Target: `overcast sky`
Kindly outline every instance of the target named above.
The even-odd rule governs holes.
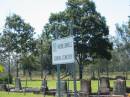
[[[11,14],[15,13],[21,16],[25,21],[26,22],[30,23],[35,29],[35,30],[39,35],[42,31],[43,27],[48,21],[48,19],[50,15],[50,13],[59,13],[57,12],[62,11],[66,8],[65,3],[68,0],[0,0],[0,31],[2,31],[5,22],[6,16],[12,15]],[[111,36],[112,35],[114,35],[115,29],[115,24],[118,23],[126,22],[128,21],[128,17],[130,14],[130,1],[128,0],[92,0],[95,2],[97,9],[97,11],[101,13],[101,15],[106,17],[107,23],[109,27]]]

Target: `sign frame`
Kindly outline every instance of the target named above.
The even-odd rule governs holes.
[[[52,43],[52,64],[54,65],[61,64],[65,64],[74,63],[75,62],[74,47],[74,37],[73,36],[69,36],[69,37],[62,38],[53,40]]]

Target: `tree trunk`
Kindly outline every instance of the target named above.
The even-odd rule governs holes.
[[[109,68],[107,63],[107,69],[106,67],[107,71],[107,77],[109,77]]]
[[[43,67],[41,65],[41,79],[43,79]]]
[[[99,90],[100,84],[99,79],[100,81],[100,65],[98,68],[98,97],[99,97],[100,93]]]
[[[126,73],[126,77],[125,75],[127,81],[128,77],[128,68],[127,63],[125,67],[126,67],[126,71],[125,69]]]
[[[8,71],[8,83],[10,83],[11,85],[12,81],[11,74],[10,61],[10,52],[9,54],[9,58]]]
[[[27,75],[26,74],[26,70],[24,68],[23,70],[23,76]]]
[[[18,62],[16,62],[16,69],[17,69],[16,73],[16,77],[19,77],[19,73],[18,66]]]
[[[81,80],[83,76],[83,67],[81,63],[79,66],[79,79]]]
[[[95,75],[95,71],[93,69],[91,79],[96,79]]]
[[[41,79],[43,79],[43,60],[42,62],[43,55],[42,48],[43,40],[41,40],[41,48],[39,49],[41,49],[40,53],[41,53],[40,57],[42,58],[40,58],[41,64]]]
[[[32,73],[30,69],[29,72],[28,70],[30,80],[32,80]]]

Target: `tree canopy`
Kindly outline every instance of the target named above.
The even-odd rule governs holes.
[[[64,11],[57,13],[52,13],[49,19],[49,23],[46,24],[44,28],[45,29],[44,32],[45,33],[50,36],[54,39],[57,37],[57,38],[61,37],[60,38],[72,35],[74,36],[75,51],[76,55],[76,59],[78,63],[80,68],[79,67],[80,75],[80,80],[82,77],[82,73],[83,65],[95,59],[96,58],[104,58],[109,60],[111,59],[111,55],[110,50],[112,50],[112,42],[111,44],[108,38],[109,32],[108,27],[106,24],[106,22],[105,17],[101,16],[99,12],[96,11],[96,8],[95,3],[89,0],[68,0],[67,4],[66,2],[67,7]]]
[[[30,24],[24,22],[24,20],[19,16],[15,14],[14,14],[11,16],[6,17],[6,21],[5,26],[3,33],[3,37],[2,38],[3,42],[2,42],[6,49],[7,50],[13,51],[19,53],[24,52],[24,53],[32,50],[34,46],[35,45],[33,39],[34,41],[33,35],[34,37],[34,28],[30,26]]]
[[[5,69],[4,68],[0,63],[0,74],[2,71],[3,73]]]
[[[7,62],[9,65],[9,74],[10,72],[10,66],[11,58],[14,54],[15,56],[16,63],[15,63],[17,68],[19,67],[16,65],[20,64],[18,63],[18,59],[20,59],[23,55],[27,54],[27,55],[29,54],[30,55],[36,51],[36,42],[33,36],[34,36],[35,32],[34,34],[34,29],[30,24],[25,22],[19,15],[14,14],[10,16],[5,17],[7,18],[6,19],[3,32],[1,38],[2,51],[7,53],[9,58],[8,57],[8,62]],[[29,65],[31,64],[27,64],[25,65]],[[18,68],[17,71],[18,73]]]

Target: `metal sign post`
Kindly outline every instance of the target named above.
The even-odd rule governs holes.
[[[60,89],[61,87],[60,82],[61,84],[60,79],[60,64],[67,64],[74,63],[75,60],[74,55],[74,48],[73,37],[66,37],[68,38],[57,39],[53,41],[52,42],[52,63],[55,65],[57,65],[57,82],[58,80],[57,85],[57,89],[58,97],[61,97],[61,90]]]
[[[60,75],[60,64],[58,64],[57,67],[57,78],[58,84],[57,82],[58,86],[57,90],[58,96],[59,97],[61,97],[60,86],[61,88],[60,82],[61,84]]]
[[[74,86],[74,97],[77,97],[77,90],[76,77],[76,71],[75,64],[73,64],[73,76],[74,82],[73,80]]]

